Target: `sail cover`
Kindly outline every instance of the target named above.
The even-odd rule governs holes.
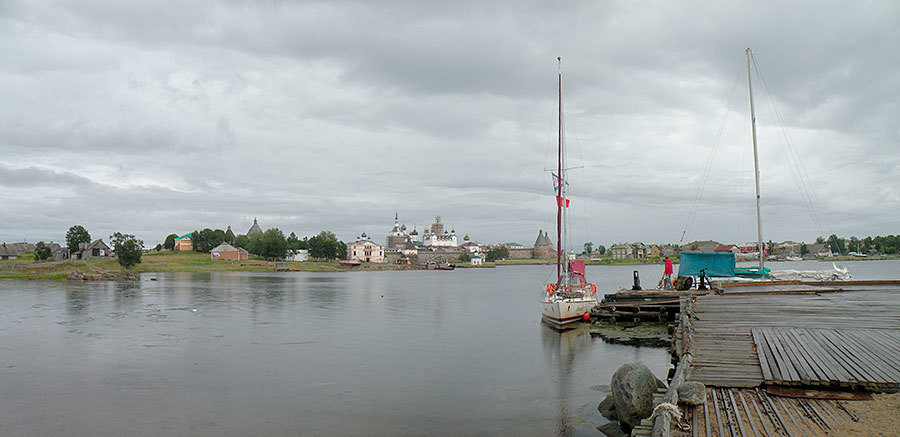
[[[700,269],[705,269],[706,275],[710,277],[731,277],[735,276],[735,259],[733,253],[704,253],[682,252],[678,272],[678,276],[700,276]]]
[[[570,280],[569,283],[576,285],[582,285],[586,284],[585,271],[585,262],[582,260],[569,260],[568,263],[569,276]]]

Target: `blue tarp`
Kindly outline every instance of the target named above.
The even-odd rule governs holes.
[[[681,254],[678,276],[700,276],[700,269],[706,269],[706,275],[710,277],[731,277],[735,276],[735,258],[733,253],[705,253],[683,252]]]

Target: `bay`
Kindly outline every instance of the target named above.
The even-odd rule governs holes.
[[[104,282],[0,281],[0,422],[6,435],[509,435],[598,435],[595,427],[606,422],[596,410],[614,371],[625,362],[643,361],[662,380],[670,364],[667,350],[607,344],[582,329],[559,333],[541,325],[537,302],[543,282],[554,275],[554,266],[512,266],[493,269],[331,273],[190,273],[144,274],[138,282]],[[645,289],[653,287],[663,271],[660,265],[588,267],[587,275],[604,293],[631,286],[633,271],[638,271]],[[899,261],[848,262],[855,279],[900,278]],[[772,268],[828,268],[830,263],[773,263]]]

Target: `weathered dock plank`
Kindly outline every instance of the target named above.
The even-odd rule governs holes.
[[[900,330],[854,329],[831,329],[762,327],[750,329],[757,347],[757,356],[764,375],[773,374],[777,371],[788,377],[781,380],[765,378],[767,384],[828,386],[838,382],[847,387],[895,391],[900,391],[900,363],[894,359],[895,350],[900,347]],[[770,353],[776,356],[774,363],[768,359]],[[873,341],[874,337],[888,339],[879,342]]]
[[[689,320],[694,361],[691,379],[718,387],[751,387],[763,384],[806,385],[836,387],[862,387],[870,389],[890,389],[896,381],[900,367],[900,308],[900,287],[895,283],[855,285],[864,291],[850,291],[851,287],[841,293],[807,294],[728,294],[693,297]],[[773,328],[790,328],[794,330],[776,330],[767,335],[759,334]],[[817,329],[832,329],[827,337]],[[763,329],[755,334],[752,329]]]

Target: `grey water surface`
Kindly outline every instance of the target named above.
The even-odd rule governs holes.
[[[56,436],[127,435],[599,435],[595,427],[606,422],[596,410],[618,365],[641,360],[663,380],[670,364],[667,350],[607,344],[582,329],[559,333],[541,325],[538,304],[543,282],[553,275],[553,266],[517,266],[492,269],[331,273],[188,273],[144,274],[137,283],[0,280],[0,434]],[[632,270],[640,271],[646,286],[654,286],[662,266],[589,266],[588,277],[606,293],[631,284]],[[900,263],[859,262],[874,277],[898,277]]]

